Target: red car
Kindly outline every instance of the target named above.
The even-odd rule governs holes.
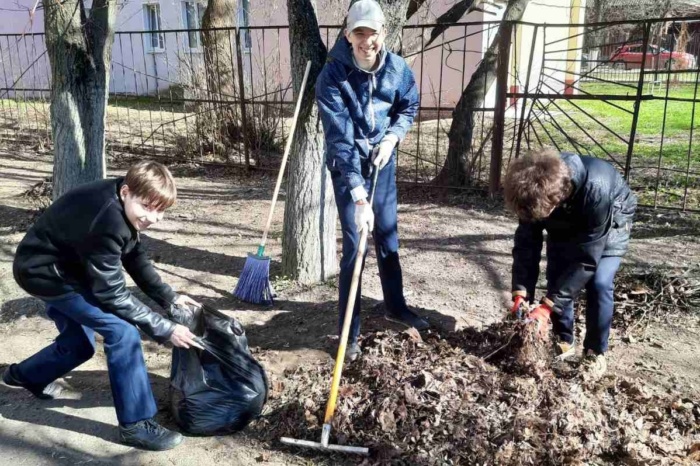
[[[646,56],[645,65],[645,69],[666,69],[669,64],[671,69],[690,69],[696,67],[696,59],[692,54],[681,52],[672,52],[654,45],[649,45]],[[610,57],[610,61],[614,67],[622,69],[640,69],[643,58],[643,48],[642,44],[629,44],[619,47]]]

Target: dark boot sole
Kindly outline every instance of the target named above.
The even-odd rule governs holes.
[[[34,396],[35,398],[43,400],[52,400],[57,398],[61,393],[63,389],[59,389],[55,395],[48,395],[41,393],[36,393],[20,383],[14,379],[10,373],[8,367],[5,371],[0,379],[0,384],[4,385],[4,386],[14,390],[25,390]]]
[[[388,321],[402,325],[407,328],[416,328],[416,330],[420,331],[427,330],[430,326],[428,325],[424,327],[419,328],[411,325],[402,320],[399,319],[385,314],[384,318]]]
[[[165,451],[173,449],[180,445],[182,442],[182,438],[176,443],[168,445],[158,447],[154,446],[153,447],[135,443],[131,443],[120,438],[120,443],[123,445],[135,448],[146,451]]]

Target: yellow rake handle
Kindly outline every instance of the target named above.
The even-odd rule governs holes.
[[[361,274],[364,255],[368,240],[368,228],[363,228],[361,235],[357,255],[355,261],[349,294],[344,316],[344,320],[337,353],[333,375],[330,394],[325,415],[324,424],[330,425],[332,419],[335,411],[338,393],[343,367],[350,327]],[[370,207],[372,207],[376,188],[379,168],[374,166],[374,171],[370,196],[369,201]]]
[[[339,343],[332,380],[330,396],[327,405],[325,416],[324,424],[330,424],[335,412],[337,398],[343,367],[354,306],[361,272],[364,253],[367,244],[368,236],[368,228],[362,230],[357,256],[354,267],[348,302],[345,312],[343,326]]]

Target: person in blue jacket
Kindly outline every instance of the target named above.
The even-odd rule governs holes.
[[[402,274],[398,252],[396,173],[396,146],[405,137],[419,108],[419,95],[413,74],[403,58],[387,50],[383,43],[386,35],[384,14],[375,0],[359,0],[349,8],[344,37],[339,39],[330,52],[316,83],[316,97],[325,135],[325,159],[331,174],[342,231],[343,243],[339,282],[339,328],[341,328],[348,298],[354,262],[357,254],[360,233],[365,227],[373,234],[387,318],[422,330],[428,327],[427,321],[412,312],[407,306],[403,292]],[[352,361],[360,355],[360,349],[357,340],[360,329],[360,286],[358,288],[346,357]],[[368,202],[373,170],[379,170],[373,207]]]
[[[530,319],[538,322],[542,331],[546,330],[551,319],[556,340],[554,345],[560,360],[575,354],[574,323],[574,301],[581,290],[586,289],[586,332],[583,344],[584,362],[600,376],[606,369],[605,356],[613,313],[614,278],[629,244],[631,227],[637,203],[636,197],[618,171],[608,162],[593,157],[543,150],[515,160],[509,168],[504,185],[506,203],[517,215],[520,221],[515,234],[512,275],[513,313],[519,312],[524,303],[533,301],[545,231],[547,260],[547,294],[529,315]]]

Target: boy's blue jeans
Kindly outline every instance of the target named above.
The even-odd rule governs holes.
[[[53,343],[16,366],[21,381],[39,386],[45,386],[74,369],[91,358],[95,351],[95,331],[103,336],[112,394],[119,424],[131,423],[150,418],[156,415],[157,409],[151,388],[142,352],[140,334],[135,326],[113,314],[102,311],[93,300],[79,294],[63,299],[46,301],[46,310],[48,315],[55,323],[60,333]]]
[[[603,257],[600,261],[594,275],[586,285],[587,304],[586,309],[586,335],[584,341],[584,350],[592,350],[600,355],[608,350],[608,341],[612,321],[614,304],[614,278],[621,262],[621,257]],[[564,341],[571,343],[574,339],[574,309],[573,303],[560,315],[555,313],[551,315],[554,333]],[[559,275],[559,271],[566,267],[567,263],[563,260],[549,260],[547,267],[547,281],[552,284],[553,279]]]
[[[397,194],[395,176],[396,167],[394,157],[379,173],[373,205],[373,210],[375,217],[373,236],[384,299],[387,312],[397,314],[404,312],[407,308],[403,293],[402,272],[398,256]],[[339,334],[342,327],[355,261],[358,251],[360,236],[354,220],[355,206],[349,189],[339,172],[332,172],[332,179],[342,232],[342,256],[340,264],[339,287]],[[361,281],[359,282],[349,338],[349,342],[356,342],[360,330],[360,314]],[[365,190],[371,194],[371,175],[365,181]]]

